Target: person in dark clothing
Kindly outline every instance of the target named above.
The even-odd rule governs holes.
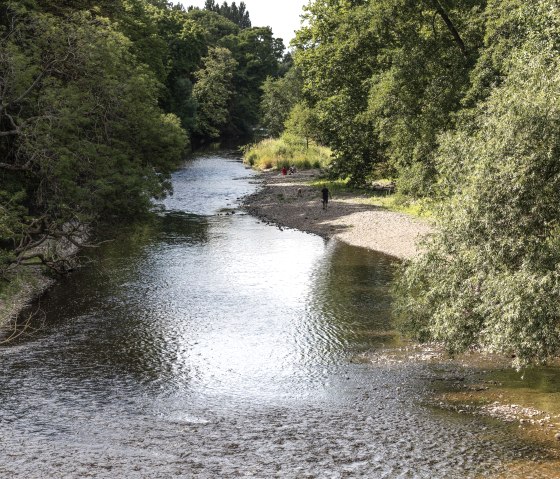
[[[321,190],[322,192],[322,201],[323,209],[327,210],[329,198],[331,197],[330,192],[327,187],[325,187]]]

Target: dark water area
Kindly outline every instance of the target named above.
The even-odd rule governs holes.
[[[0,477],[214,478],[237,477],[271,478],[437,478],[496,477],[513,464],[530,460],[546,461],[546,454],[514,433],[514,426],[478,417],[461,415],[428,405],[434,381],[451,383],[456,372],[445,366],[419,362],[360,364],[352,359],[366,351],[383,351],[399,344],[390,321],[388,291],[393,261],[386,256],[303,233],[267,225],[239,210],[239,198],[255,190],[252,173],[228,155],[210,154],[189,162],[173,176],[174,195],[160,205],[155,219],[116,231],[117,239],[92,253],[96,261],[58,284],[38,304],[46,317],[41,331],[1,348],[0,393]],[[555,477],[536,472],[533,476],[525,470],[516,477]]]

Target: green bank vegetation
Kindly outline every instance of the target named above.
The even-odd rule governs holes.
[[[136,218],[150,210],[152,198],[160,198],[170,191],[170,175],[192,147],[249,136],[258,123],[263,81],[279,76],[284,48],[282,40],[274,37],[270,28],[252,26],[245,4],[207,2],[203,9],[175,5],[164,0],[70,0],[66,1],[0,0],[0,290],[9,291],[22,268],[39,263],[55,272],[65,272],[72,266],[49,245],[66,241],[70,245],[81,240],[85,226]]]
[[[419,340],[441,340],[452,354],[474,348],[514,356],[517,365],[543,362],[560,355],[560,146],[560,101],[560,6],[555,0],[425,0],[316,0],[305,7],[305,26],[298,31],[288,71],[277,78],[269,78],[263,86],[263,125],[277,138],[289,127],[299,130],[299,136],[330,148],[333,157],[328,170],[331,179],[343,179],[349,187],[367,187],[378,178],[393,178],[399,196],[371,200],[429,212],[436,224],[436,233],[426,241],[424,254],[400,265],[395,285],[396,316],[403,330]]]
[[[306,143],[305,139],[298,136],[286,133],[277,139],[270,138],[263,140],[256,144],[250,145],[245,148],[244,159],[247,164],[256,169],[261,170],[294,166],[298,169],[323,168],[329,164],[331,157],[331,153],[329,149],[314,142]]]

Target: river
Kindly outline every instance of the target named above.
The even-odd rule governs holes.
[[[300,232],[267,225],[239,210],[239,198],[256,189],[251,172],[235,159],[223,154],[197,156],[173,176],[174,194],[162,203],[154,219],[116,231],[116,240],[91,253],[94,262],[57,284],[36,306],[44,318],[39,330],[1,349],[0,395],[1,429],[0,477],[31,478],[227,478],[232,477],[277,478],[437,478],[496,477],[514,463],[538,458],[539,450],[513,433],[513,425],[438,408],[428,401],[435,384],[461,381],[455,368],[424,361],[361,361],[362,353],[388,350],[398,344],[390,320],[390,304],[387,293],[393,262],[392,258]]]

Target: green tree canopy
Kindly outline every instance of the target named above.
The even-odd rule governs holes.
[[[340,175],[349,175],[359,182],[364,181],[376,163],[386,162],[398,172],[407,171],[415,162],[432,169],[432,156],[437,146],[437,136],[452,125],[454,115],[459,109],[469,81],[469,74],[482,42],[480,11],[485,2],[469,0],[442,3],[438,1],[412,2],[405,0],[362,1],[336,0],[312,2],[308,7],[306,17],[308,25],[297,33],[295,60],[304,78],[304,97],[317,113],[322,136],[335,153],[337,167]],[[423,192],[409,191],[414,194]]]
[[[269,135],[277,137],[284,131],[284,125],[289,116],[292,109],[301,98],[302,92],[302,78],[300,73],[297,68],[292,68],[283,76],[278,78],[268,77],[262,85],[263,94],[261,104],[262,124],[266,128]]]
[[[157,106],[158,84],[152,70],[138,62],[133,53],[131,42],[110,23],[82,10],[62,17],[29,10],[15,2],[8,2],[6,10],[8,21],[3,27],[0,63],[0,157],[1,195],[6,199],[10,213],[2,223],[12,225],[17,221],[18,227],[11,229],[15,235],[2,238],[3,245],[11,240],[16,260],[21,261],[34,245],[66,234],[69,225],[93,220],[101,215],[125,216],[143,211],[149,206],[150,197],[163,195],[169,186],[167,178],[187,145],[187,138],[175,116],[163,114]]]
[[[204,9],[206,10],[215,12],[228,19],[243,29],[251,27],[251,23],[249,13],[246,8],[246,4],[242,1],[237,5],[235,1],[230,4],[225,0],[220,6],[215,0],[206,0]]]
[[[224,132],[233,137],[246,137],[251,135],[254,127],[260,123],[260,104],[262,96],[262,91],[261,87],[268,76],[274,77],[277,75],[284,48],[282,40],[273,37],[272,30],[268,27],[252,27],[240,31],[238,35],[228,35],[220,40],[219,45],[231,51],[238,65],[233,78],[234,87],[236,93],[232,100],[230,112],[231,122]]]
[[[437,160],[441,176],[441,191],[446,199],[440,212],[436,232],[428,243],[426,252],[402,268],[397,284],[398,312],[406,330],[421,339],[443,341],[451,352],[459,352],[474,346],[490,351],[515,355],[517,364],[545,361],[560,354],[560,254],[558,205],[560,201],[560,104],[557,99],[560,88],[560,65],[559,54],[560,10],[554,2],[541,1],[539,23],[547,28],[533,29],[524,42],[508,52],[501,71],[503,75],[500,86],[492,88],[486,100],[478,105],[459,129],[442,137]],[[535,5],[527,5],[527,10],[535,11]]]
[[[193,93],[194,98],[197,103],[197,132],[202,136],[214,139],[220,137],[221,131],[228,121],[229,109],[229,102],[233,95],[232,77],[237,63],[228,49],[217,47],[210,50],[208,56],[203,59],[203,67],[196,72],[197,83],[195,85]]]

